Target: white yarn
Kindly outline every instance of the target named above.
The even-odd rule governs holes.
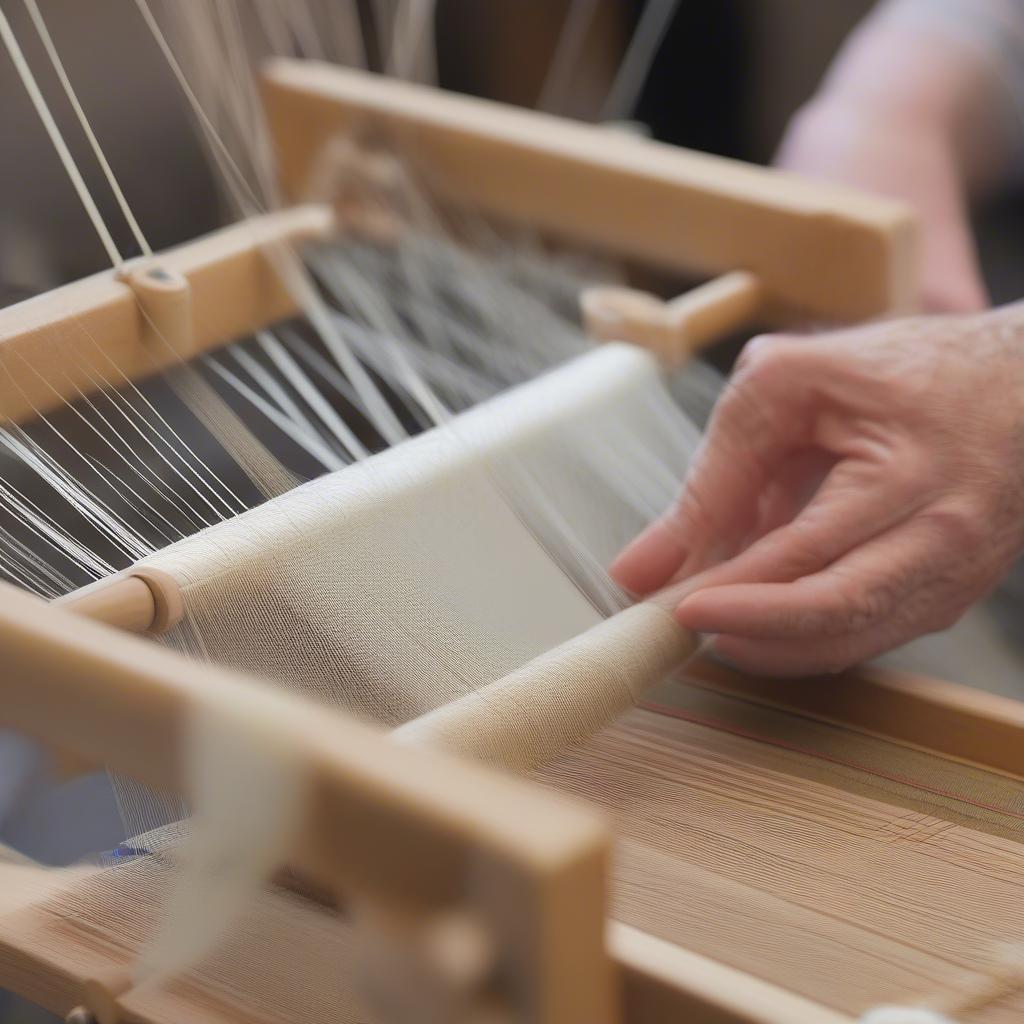
[[[932,1010],[922,1007],[886,1006],[875,1008],[864,1014],[860,1019],[860,1024],[956,1024],[951,1018]]]
[[[258,688],[241,693],[234,687],[205,691],[196,703],[186,736],[188,748],[185,764],[193,815],[190,831],[182,850],[183,861],[168,900],[161,929],[141,954],[133,973],[135,985],[156,985],[202,960],[234,925],[275,869],[285,864],[305,811],[306,780],[301,753],[291,745],[289,731],[279,728],[290,707]]]

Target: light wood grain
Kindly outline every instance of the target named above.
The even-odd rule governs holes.
[[[894,202],[782,172],[679,149],[605,129],[312,62],[276,60],[265,69],[264,103],[276,146],[283,186],[294,199],[305,196],[324,148],[341,133],[395,145],[443,199],[604,249],[619,258],[640,261],[673,271],[712,276],[735,270],[749,270],[761,280],[768,304],[803,318],[850,321],[910,310],[916,302],[916,231],[908,209]]]
[[[333,212],[323,207],[307,206],[244,221],[130,266],[127,274],[109,270],[0,310],[0,418],[24,423],[81,395],[150,376],[193,356],[228,343],[297,312],[297,304],[275,267],[274,248],[322,236],[333,228]]]

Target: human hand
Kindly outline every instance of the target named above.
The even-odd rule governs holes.
[[[944,119],[916,110],[888,109],[880,103],[825,96],[806,107],[791,121],[776,159],[778,165],[810,176],[836,181],[904,201],[918,214],[922,229],[921,305],[930,312],[974,312],[988,306],[969,221],[967,198],[955,140]]]
[[[974,315],[914,318],[813,337],[766,336],[749,343],[718,406],[678,503],[620,554],[611,571],[621,586],[643,596],[674,582],[687,581],[675,614],[682,626],[716,635],[716,650],[738,666],[765,674],[801,675],[840,670],[926,633],[948,627],[975,601],[991,589],[1024,546],[1024,305]]]

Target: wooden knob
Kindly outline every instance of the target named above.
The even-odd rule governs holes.
[[[126,266],[121,276],[135,294],[143,317],[142,336],[150,346],[168,345],[183,360],[195,355],[191,289],[188,279],[179,272],[148,260]]]
[[[580,306],[584,330],[597,341],[624,341],[646,348],[670,369],[686,362],[694,352],[748,322],[756,313],[762,299],[762,289],[757,277],[744,271],[736,271],[712,280],[668,302],[646,292],[618,286],[600,286],[587,289],[581,294]]]
[[[598,286],[584,290],[579,301],[585,332],[598,341],[625,341],[659,352],[671,341],[666,302],[649,293],[620,286]]]

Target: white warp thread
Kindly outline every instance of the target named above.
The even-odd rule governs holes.
[[[696,429],[670,406],[653,359],[633,347],[609,345],[458,417],[449,424],[302,487],[145,559],[181,582],[188,624],[212,660],[274,678],[295,690],[393,727],[508,675],[530,660],[585,631],[622,605],[594,600],[608,583],[605,567],[621,546],[669,502],[696,444]],[[569,564],[570,555],[588,560]]]

